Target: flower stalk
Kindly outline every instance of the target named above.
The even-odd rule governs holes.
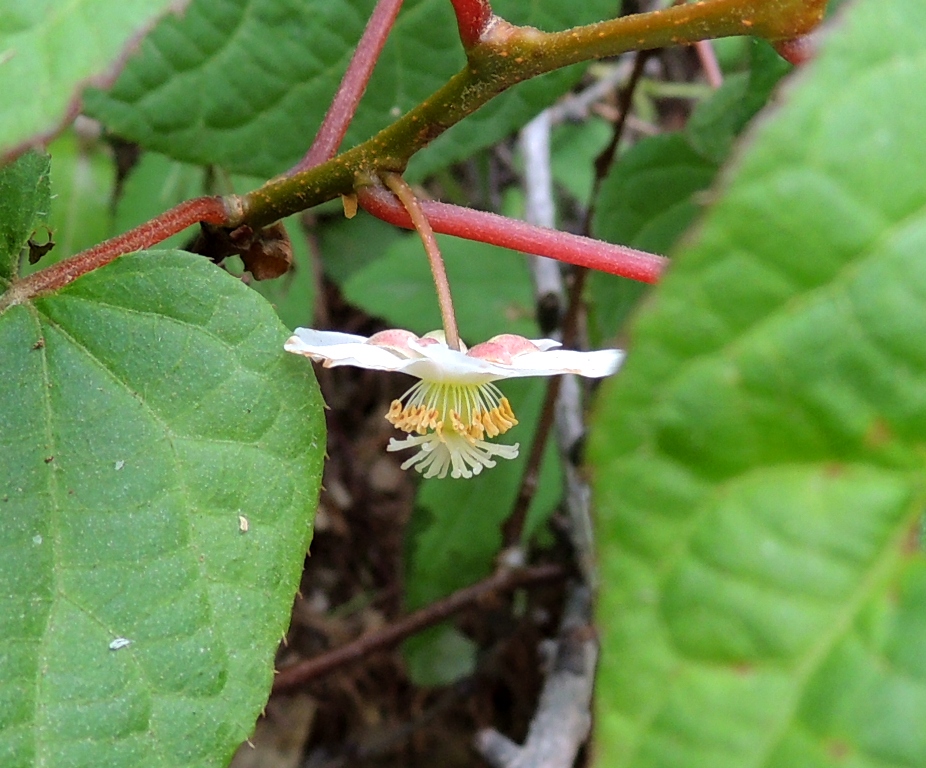
[[[449,282],[443,260],[432,228],[414,192],[405,180],[399,174],[389,173],[383,175],[383,181],[399,200],[407,212],[414,228],[418,233],[425,249],[436,288],[446,342],[449,349],[461,350],[460,338],[455,316]]]

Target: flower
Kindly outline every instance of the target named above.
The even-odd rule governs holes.
[[[328,367],[347,365],[409,374],[420,379],[400,399],[393,401],[385,418],[409,437],[401,440],[391,438],[387,451],[417,448],[417,452],[402,464],[403,470],[413,467],[426,477],[470,477],[496,465],[495,458],[516,459],[519,446],[488,442],[519,423],[507,399],[493,381],[509,378],[570,373],[591,377],[603,377],[615,372],[625,356],[619,349],[585,352],[557,349],[561,344],[549,339],[531,340],[507,333],[463,351],[449,348],[439,330],[419,337],[409,331],[396,329],[379,332],[368,338],[352,334],[297,328],[284,345],[286,351],[304,355]]]

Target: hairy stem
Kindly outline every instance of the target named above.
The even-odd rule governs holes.
[[[311,168],[333,157],[342,141],[356,110],[404,0],[379,0],[366,26],[333,100],[325,115],[311,147],[303,159],[290,171],[289,175]]]
[[[665,257],[556,230],[548,229],[495,214],[432,201],[420,201],[420,205],[435,232],[493,244],[526,253],[553,258],[563,262],[585,267],[648,283],[656,283],[669,262]],[[415,228],[408,214],[385,190],[372,186],[358,187],[358,199],[366,211],[390,223],[410,229]]]
[[[383,178],[384,182],[400,201],[407,212],[414,228],[419,234],[426,252],[436,288],[447,346],[455,350],[462,349],[454,311],[450,287],[444,263],[430,223],[412,189],[399,174],[387,173]]]
[[[632,15],[555,33],[545,33],[529,27],[516,27],[498,18],[490,25],[477,44],[468,51],[468,66],[422,103],[368,141],[319,166],[293,175],[277,178],[242,199],[242,219],[235,224],[246,222],[256,229],[288,215],[350,192],[360,180],[386,171],[403,172],[410,158],[443,132],[516,83],[571,64],[635,50],[692,43],[705,38],[752,34],[775,41],[792,38],[808,32],[820,21],[827,0],[705,0],[649,13]]]
[[[138,227],[19,280],[14,281],[6,293],[0,296],[0,313],[9,307],[40,295],[60,289],[85,274],[106,265],[122,255],[150,247],[194,224],[205,222],[219,226],[227,225],[231,216],[223,197],[200,197],[182,203]]]

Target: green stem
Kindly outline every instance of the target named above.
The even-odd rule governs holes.
[[[827,0],[706,0],[647,13],[628,16],[555,33],[545,33],[530,27],[516,27],[499,18],[468,53],[468,65],[423,103],[364,143],[319,166],[291,176],[276,178],[241,199],[242,218],[234,224],[247,223],[256,229],[284,217],[352,191],[359,180],[387,172],[403,172],[410,158],[441,134],[505,90],[522,81],[572,64],[627,52],[695,42],[702,39],[741,35],[754,35],[775,41],[793,38],[810,31],[821,19]]]

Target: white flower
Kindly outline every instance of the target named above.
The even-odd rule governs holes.
[[[351,365],[370,369],[401,372],[420,378],[399,400],[394,400],[385,418],[410,436],[402,440],[391,438],[387,451],[417,448],[417,452],[402,464],[403,470],[413,466],[426,477],[470,477],[496,465],[493,458],[515,459],[519,445],[492,444],[487,439],[503,434],[518,423],[507,399],[493,382],[501,379],[530,376],[548,376],[567,373],[599,378],[616,372],[625,354],[619,350],[584,352],[558,349],[559,343],[550,339],[532,340],[508,334],[495,337],[466,351],[449,349],[440,331],[420,337],[406,330],[386,330],[368,338],[350,334],[298,328],[283,346],[287,351],[302,354],[328,367]]]

